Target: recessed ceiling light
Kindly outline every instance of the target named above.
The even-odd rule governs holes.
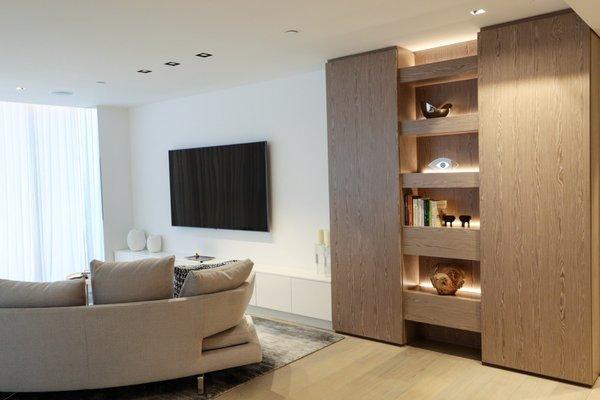
[[[50,94],[60,96],[70,96],[74,94],[72,91],[51,91]]]
[[[106,81],[96,81],[97,84],[106,84]]]
[[[195,55],[202,58],[207,58],[212,56],[212,54],[204,52],[202,52],[200,53]]]
[[[471,11],[470,10],[470,14],[474,16],[476,16],[484,14],[487,12],[485,9],[475,9]]]
[[[298,30],[294,29],[289,29],[291,30],[286,30],[285,33],[288,34],[298,34],[299,32]]]
[[[21,86],[17,86],[15,89],[18,91],[24,91],[25,89],[25,88]]]
[[[153,71],[146,69],[141,69],[136,72],[146,74],[148,73],[150,73]]]
[[[176,66],[180,65],[180,63],[172,61],[168,62],[166,62],[165,65],[170,66]]]

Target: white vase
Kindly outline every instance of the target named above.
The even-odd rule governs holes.
[[[147,239],[146,245],[149,252],[153,253],[157,253],[161,251],[162,245],[162,239],[160,235],[154,235],[150,234]]]
[[[143,230],[133,229],[128,232],[127,238],[127,243],[130,250],[135,251],[140,251],[144,249],[146,245],[146,236]]]

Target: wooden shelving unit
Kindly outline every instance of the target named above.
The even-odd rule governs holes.
[[[428,85],[458,81],[477,78],[478,68],[477,56],[468,56],[437,62],[402,68],[399,69],[399,81],[403,84],[411,84],[415,86],[424,85]]]
[[[474,222],[479,220],[479,186],[480,182],[478,144],[479,117],[477,95],[478,58],[475,54],[476,42],[465,45],[450,46],[440,49],[415,53],[415,62],[422,64],[398,69],[400,115],[398,128],[399,136],[401,171],[400,178],[403,195],[411,194],[434,200],[446,200],[448,213],[457,216],[454,227],[406,226],[401,221],[401,246],[403,261],[403,312],[406,323],[427,336],[441,335],[441,340],[475,343],[480,340],[481,324],[480,310],[481,294],[461,291],[454,296],[440,296],[433,288],[414,285],[429,283],[431,271],[438,264],[454,264],[465,272],[466,287],[475,292],[480,288],[480,232],[478,227],[462,228],[458,216],[464,214],[471,215]],[[424,119],[418,107],[422,100],[438,106],[448,102],[453,104],[452,117]],[[429,172],[429,163],[438,157],[447,157],[456,162],[463,171],[451,172]]]
[[[459,227],[431,227],[403,226],[402,233],[402,248],[403,254],[421,256],[425,256],[449,258],[478,261],[480,258],[480,233],[478,229],[460,227],[461,222],[456,221],[459,225]]]
[[[403,290],[403,296],[404,316],[406,320],[457,329],[475,332],[481,332],[480,298],[480,294],[472,293],[459,292],[454,296],[441,296],[437,294],[433,288],[425,288],[420,286],[416,286]]]
[[[443,118],[423,119],[411,121],[401,121],[399,130],[401,135],[406,136],[419,136],[424,137],[429,136],[448,135],[470,133],[478,132],[479,119],[477,114],[460,115]]]
[[[405,188],[479,188],[479,172],[457,172],[435,173],[431,173],[406,173],[402,174],[402,187]]]

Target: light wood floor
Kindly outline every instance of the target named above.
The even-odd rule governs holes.
[[[221,396],[218,400],[245,399],[276,400],[283,399],[305,400],[318,399],[344,400],[357,399],[365,400],[396,399],[418,400],[425,399],[453,400],[480,399],[509,399],[600,400],[600,383],[591,389],[486,366],[463,350],[451,354],[454,348],[442,347],[447,353],[434,351],[434,345],[422,347],[398,347],[350,337],[280,369],[255,379]]]

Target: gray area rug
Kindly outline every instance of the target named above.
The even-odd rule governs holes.
[[[254,378],[293,362],[343,339],[344,337],[335,333],[310,327],[257,317],[253,317],[258,335],[263,349],[263,359],[261,363],[205,374],[205,395],[199,398],[196,388],[196,377],[186,378],[162,382],[109,389],[67,392],[24,394],[26,393],[0,393],[0,399],[25,400],[139,400],[212,399],[229,390]]]

